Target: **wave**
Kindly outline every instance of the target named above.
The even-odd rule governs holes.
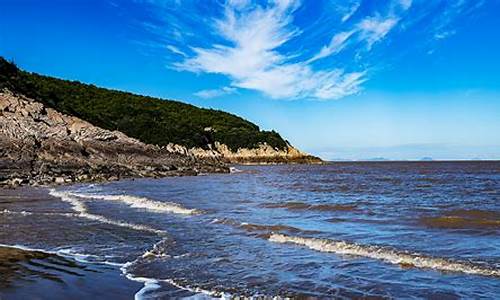
[[[279,203],[271,203],[263,204],[262,207],[269,208],[284,208],[290,210],[302,210],[323,211],[351,211],[357,209],[357,206],[353,204],[311,204],[300,202],[281,202]]]
[[[103,195],[91,194],[68,192],[68,196],[69,195],[80,198],[87,199],[95,199],[111,201],[119,201],[128,205],[133,208],[144,209],[153,212],[183,214],[188,215],[192,215],[202,213],[195,209],[189,209],[182,206],[178,204],[169,202],[162,202],[149,199],[144,197],[140,197],[128,195]]]
[[[190,292],[195,295],[188,299],[232,299],[231,295],[214,291],[205,290],[200,288],[185,286],[176,282],[174,279],[159,279],[133,275],[129,270],[133,266],[147,260],[158,258],[168,258],[172,257],[164,252],[164,244],[169,242],[169,240],[165,238],[156,243],[150,250],[145,251],[143,255],[139,256],[136,260],[123,264],[120,269],[123,275],[129,280],[139,282],[144,284],[144,287],[136,293],[134,299],[136,300],[151,299],[147,295],[147,293],[161,288],[160,283],[163,282],[182,290]]]
[[[100,215],[89,213],[86,205],[71,193],[65,192],[61,192],[51,189],[49,192],[50,195],[59,198],[63,201],[69,203],[72,207],[73,211],[75,211],[77,216],[91,220],[116,226],[140,231],[144,231],[162,235],[166,234],[166,232],[162,230],[155,229],[148,226],[113,220]]]
[[[360,256],[384,261],[389,263],[407,267],[412,267],[430,269],[447,272],[459,272],[469,274],[487,276],[500,277],[500,269],[487,268],[476,264],[471,263],[454,261],[444,258],[431,257],[416,253],[412,253],[390,249],[385,247],[366,245],[361,245],[344,241],[338,241],[314,238],[307,238],[277,234],[272,234],[268,240],[278,243],[287,243],[305,246],[315,251],[334,253],[344,255]]]
[[[282,224],[266,225],[268,224],[256,224],[244,222],[239,222],[235,220],[231,219],[215,219],[210,223],[215,224],[220,224],[229,225],[236,228],[239,228],[251,233],[269,233],[267,236],[263,235],[267,238],[269,237],[269,234],[275,232],[301,233],[304,234],[316,234],[321,232],[313,230],[305,230],[291,226]]]

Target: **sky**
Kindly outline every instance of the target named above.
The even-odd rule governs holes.
[[[199,106],[220,109],[242,116],[267,130],[274,129],[295,146],[325,159],[358,160],[377,158],[396,159],[500,159],[500,0],[313,0],[281,0],[261,1],[239,0],[164,0],[0,0],[0,56],[13,60],[23,69],[43,74],[141,94],[183,101]]]

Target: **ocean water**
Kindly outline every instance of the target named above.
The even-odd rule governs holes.
[[[29,198],[12,191],[3,191],[0,202],[0,243],[42,249],[81,261],[116,266],[128,278],[145,285],[135,296],[140,299],[235,297],[298,297],[337,298],[373,297],[392,298],[500,298],[500,162],[371,162],[367,163],[334,163],[327,165],[238,166],[233,173],[190,177],[128,180],[103,184],[91,184],[32,190]]]

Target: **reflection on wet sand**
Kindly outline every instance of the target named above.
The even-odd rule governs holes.
[[[136,292],[142,288],[142,284],[128,280],[120,274],[118,267],[100,264],[89,264],[82,262],[78,262],[71,258],[52,253],[9,246],[0,246],[0,299],[49,299],[53,300],[64,299],[131,299]]]
[[[61,272],[77,276],[83,276],[78,271],[85,268],[72,261],[56,255],[38,251],[29,251],[16,248],[6,247],[0,247],[0,276],[2,280],[0,280],[0,287],[6,288],[13,284],[19,280],[33,281],[37,278],[59,282],[63,280],[56,274]]]

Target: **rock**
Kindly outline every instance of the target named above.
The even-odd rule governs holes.
[[[253,149],[241,148],[236,151],[231,151],[227,145],[216,142],[212,150],[206,150],[199,148],[194,148],[189,150],[192,155],[199,158],[220,159],[229,163],[238,164],[265,164],[288,163],[322,163],[321,159],[302,152],[288,144],[285,149],[276,149],[264,143]]]
[[[53,181],[54,181],[54,183],[58,184],[62,184],[66,182],[64,178],[62,177],[55,177]]]
[[[176,172],[181,175],[202,172],[229,172],[229,170],[217,156],[206,158],[192,155],[186,147],[170,144],[165,147],[145,144],[118,131],[104,130],[78,118],[60,113],[24,96],[14,94],[7,90],[1,90],[0,95],[0,173],[0,180],[4,180],[4,185],[27,184],[70,183],[74,181],[103,181],[107,178],[113,180],[125,177],[149,177],[175,175],[171,170],[184,170]]]

